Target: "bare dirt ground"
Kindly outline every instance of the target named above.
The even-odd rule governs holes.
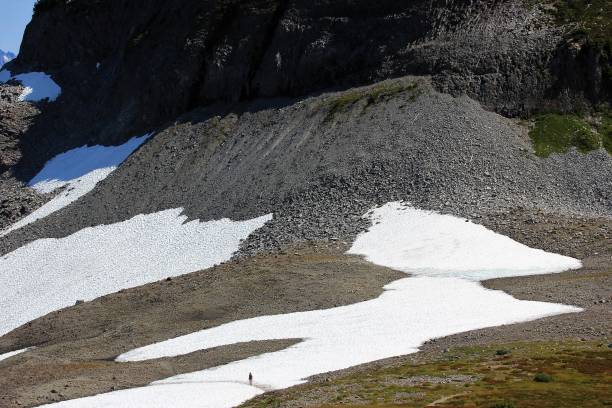
[[[199,352],[177,358],[125,364],[112,362],[115,356],[130,349],[234,320],[263,315],[325,308],[354,303],[378,296],[385,284],[406,275],[368,263],[358,257],[343,255],[348,244],[339,242],[313,244],[227,263],[211,269],[119,292],[44,316],[0,338],[0,353],[33,346],[38,348],[0,363],[0,408],[29,406],[137,386],[176,374],[199,370],[249,356],[286,347],[297,340],[248,343]],[[503,290],[518,298],[578,305],[586,309],[583,313],[557,316],[536,321],[469,332],[431,341],[422,347],[422,352],[315,377],[311,386],[356,373],[438,358],[451,348],[522,341],[567,339],[608,343],[612,332],[612,250],[612,221],[608,219],[575,219],[518,211],[514,213],[496,214],[477,221],[528,245],[582,258],[586,267],[581,270],[552,275],[502,279],[483,282],[486,287]],[[299,395],[300,387],[273,393],[290,399]],[[312,401],[304,394],[299,406],[319,406]]]
[[[290,251],[227,263],[208,270],[124,291],[53,313],[25,325],[0,339],[0,353],[35,346],[34,350],[0,362],[0,407],[30,406],[141,385],[176,374],[199,370],[289,346],[293,341],[247,343],[192,354],[174,359],[162,359],[145,363],[129,364],[113,362],[114,357],[133,348],[243,318],[332,307],[349,304],[376,297],[382,292],[384,284],[405,276],[399,272],[369,264],[358,257],[342,255],[347,246],[340,244],[294,248]]]

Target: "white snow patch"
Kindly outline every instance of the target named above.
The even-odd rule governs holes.
[[[9,358],[28,351],[34,348],[25,348],[23,349],[22,349],[6,353],[2,354],[0,354],[0,361],[5,360]]]
[[[7,82],[11,77],[11,74],[9,70],[3,69],[4,70],[0,70],[0,82],[5,83],[3,82]]]
[[[581,262],[576,259],[531,248],[481,226],[461,218],[413,208],[398,202],[393,202],[371,211],[368,216],[374,224],[369,230],[358,237],[348,253],[362,255],[370,262],[417,275],[459,277],[472,280],[482,280],[503,277],[555,273],[583,267]]]
[[[260,317],[237,321],[133,350],[118,357],[117,361],[138,361],[186,354],[195,351],[244,341],[301,338],[302,342],[284,350],[261,355],[203,371],[171,377],[144,387],[55,404],[63,408],[124,406],[137,407],[163,407],[168,400],[180,399],[182,407],[231,407],[268,390],[284,388],[303,383],[307,377],[390,357],[416,352],[421,344],[430,339],[481,328],[531,320],[556,314],[578,312],[579,308],[556,304],[518,300],[503,292],[486,289],[472,279],[479,277],[506,276],[510,273],[525,274],[531,266],[537,274],[545,270],[555,272],[578,265],[564,257],[531,249],[462,219],[413,209],[397,203],[391,203],[373,211],[370,215],[379,223],[358,238],[350,252],[366,254],[377,263],[405,270],[425,271],[437,276],[421,276],[402,279],[387,285],[379,298],[347,306],[323,310]],[[246,381],[249,371],[254,374],[255,383],[251,386]],[[458,278],[450,275],[465,276],[473,280]],[[492,257],[502,255],[502,260]]]
[[[241,240],[273,217],[269,215],[246,221],[232,221],[228,219],[204,222],[197,220],[187,222],[187,217],[181,214],[183,209],[179,208],[146,215],[139,215],[125,222],[87,228],[65,238],[57,239],[41,239],[28,244],[0,258],[0,310],[3,316],[0,320],[0,336],[27,322],[51,312],[74,304],[77,299],[89,300],[123,289],[138,286],[165,278],[204,269],[228,260],[238,248]]]
[[[25,88],[19,98],[20,101],[41,101],[46,99],[52,102],[56,100],[61,95],[61,88],[48,74],[41,72],[34,72],[19,74],[14,76],[7,69],[0,71],[0,82],[6,82],[12,79],[20,82]]]
[[[67,206],[92,190],[97,184],[111,173],[135,150],[149,138],[150,134],[139,137],[135,137],[120,146],[83,146],[58,155],[47,162],[42,170],[29,182],[29,186],[41,193],[50,193],[62,187],[67,187],[63,191],[39,208],[1,232],[0,237],[7,235],[8,233],[45,217]]]

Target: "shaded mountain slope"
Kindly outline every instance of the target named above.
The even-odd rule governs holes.
[[[54,154],[88,143],[117,144],[196,107],[216,102],[233,102],[262,97],[295,97],[334,87],[344,88],[407,75],[430,75],[436,89],[454,94],[466,93],[492,110],[514,116],[557,105],[558,95],[567,95],[566,104],[596,104],[610,99],[609,86],[601,77],[610,63],[600,53],[575,44],[569,48],[564,36],[568,29],[558,27],[549,13],[518,0],[494,1],[386,1],[374,3],[361,0],[326,1],[276,0],[138,1],[43,0],[25,34],[21,54],[9,67],[16,71],[43,71],[53,74],[65,93],[21,140],[21,149],[26,153],[16,172],[26,178]],[[586,64],[589,70],[575,69]]]

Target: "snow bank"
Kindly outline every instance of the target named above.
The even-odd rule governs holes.
[[[61,88],[53,80],[50,75],[40,72],[34,72],[19,74],[14,76],[7,69],[0,71],[0,82],[6,82],[12,79],[20,82],[25,88],[19,98],[22,101],[41,101],[46,99],[52,102],[56,100],[61,95]]]
[[[323,372],[341,369],[366,362],[416,351],[418,346],[429,339],[475,329],[527,320],[560,313],[575,312],[581,310],[573,307],[540,302],[520,301],[503,292],[485,289],[478,283],[456,278],[417,277],[398,280],[386,286],[383,294],[375,299],[332,309],[259,317],[230,323],[130,351],[118,357],[116,361],[138,361],[187,354],[198,350],[246,341],[271,339],[304,338],[303,342],[279,353],[272,353],[252,359],[247,363],[240,362],[230,365],[239,369],[216,368],[200,378],[226,381],[236,374],[235,380],[244,379],[244,368],[253,367],[248,371],[258,372],[257,379],[274,388],[282,388],[296,384],[308,376]]]
[[[123,289],[141,285],[171,276],[175,276],[207,268],[229,259],[238,248],[240,241],[272,218],[268,215],[247,221],[232,221],[227,219],[205,222],[195,220],[188,222],[180,208],[147,215],[139,215],[125,222],[87,228],[65,238],[57,239],[40,239],[24,246],[0,258],[0,310],[2,314],[0,321],[0,336],[31,320],[61,308],[73,305],[78,299],[88,300]]]
[[[120,146],[83,146],[61,154],[48,161],[42,170],[30,181],[29,186],[41,193],[50,193],[62,187],[66,187],[64,191],[30,214],[12,225],[0,233],[0,237],[35,221],[45,217],[67,206],[92,190],[97,184],[111,173],[135,150],[149,138],[150,134],[139,137],[135,137]]]
[[[538,249],[534,249],[461,218],[413,208],[398,202],[393,202],[371,211],[368,216],[374,224],[369,230],[358,237],[348,253],[362,255],[370,262],[417,275],[462,277],[466,279],[477,280],[514,276],[554,273],[582,267],[581,262],[573,258],[550,253]]]
[[[0,361],[5,360],[16,355],[23,353],[32,349],[33,348],[25,348],[23,349],[14,351],[2,354],[0,354]]]
[[[490,277],[527,272],[532,267],[536,273],[578,266],[575,260],[531,249],[462,219],[413,209],[395,202],[373,211],[370,215],[378,224],[359,237],[350,252],[367,254],[374,262],[404,270],[423,271],[436,276],[423,276],[401,279],[386,286],[385,291],[379,298],[347,306],[323,310],[260,317],[237,321],[133,350],[118,357],[117,361],[137,361],[188,354],[193,351],[246,341],[275,339],[302,338],[302,342],[284,350],[265,354],[207,370],[172,377],[153,383],[149,386],[60,403],[57,407],[106,407],[110,406],[163,407],[176,398],[182,407],[232,407],[267,390],[285,388],[302,383],[310,376],[386,358],[416,352],[421,344],[430,339],[481,328],[531,320],[551,315],[582,311],[575,307],[556,304],[518,300],[503,292],[486,289],[472,279],[483,276]],[[253,372],[255,383],[251,386],[246,382],[249,372]],[[452,275],[471,278],[466,280]]]
[[[29,185],[41,193],[47,193],[75,181],[93,172],[103,170],[114,169],[120,164],[135,150],[145,141],[149,138],[151,134],[147,134],[142,136],[133,138],[121,145],[117,146],[102,146],[100,145],[80,147],[61,154],[48,161],[40,172],[30,181]]]
[[[415,352],[422,343],[429,339],[480,328],[528,320],[555,314],[580,311],[574,307],[536,302],[519,301],[502,292],[485,289],[477,283],[455,278],[416,277],[403,279],[390,284],[379,298],[348,306],[316,311],[261,317],[234,322],[131,351],[118,357],[118,361],[137,361],[161,357],[181,355],[197,350],[245,341],[290,338],[305,338],[303,342],[281,351],[265,354],[208,370],[175,376],[152,384],[153,386],[113,393],[62,403],[57,407],[99,407],[114,406],[147,407],[165,407],[160,397],[165,401],[180,398],[185,401],[180,407],[232,407],[269,389],[280,389],[303,383],[305,378],[317,374],[341,369],[381,359]],[[209,403],[208,394],[202,393],[202,387],[210,388],[215,396],[226,395],[228,399]],[[255,383],[252,387],[246,381],[249,372],[253,372]],[[224,387],[230,387],[235,394],[224,394]]]

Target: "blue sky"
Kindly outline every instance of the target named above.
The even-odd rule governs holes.
[[[0,49],[17,53],[19,50],[24,29],[31,19],[33,6],[36,0],[0,0]]]

